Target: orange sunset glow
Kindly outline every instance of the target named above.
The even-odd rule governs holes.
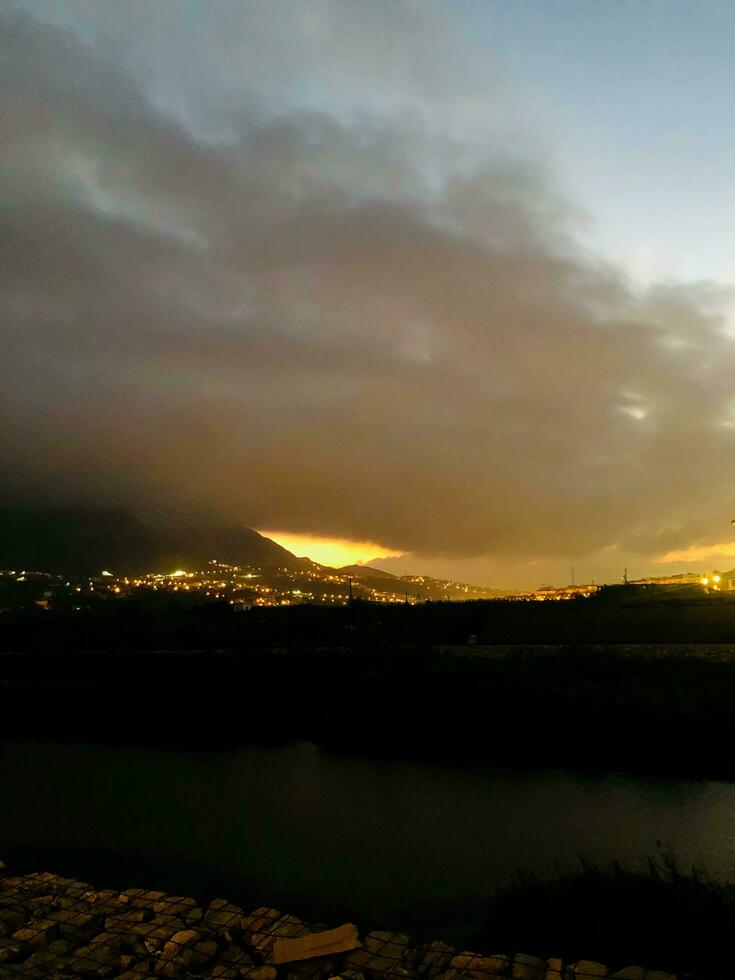
[[[374,542],[296,534],[280,531],[260,530],[261,533],[300,557],[307,557],[318,563],[337,567],[358,563],[369,563],[372,559],[399,556],[401,553],[386,548]]]

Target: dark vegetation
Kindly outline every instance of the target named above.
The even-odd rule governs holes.
[[[676,973],[680,980],[730,980],[735,974],[731,941],[735,931],[735,884],[723,882],[703,868],[683,867],[669,850],[658,844],[658,854],[647,857],[647,869],[634,869],[616,861],[602,867],[580,856],[578,867],[558,868],[555,877],[539,878],[532,872],[517,869],[511,881],[499,888],[488,906],[487,897],[473,896],[450,907],[408,909],[399,925],[421,940],[440,936],[458,948],[488,952],[519,950],[544,958],[561,957],[567,964],[585,959],[604,963],[612,972],[632,964]]]
[[[0,632],[0,731],[51,729],[57,737],[76,732],[125,733],[125,737],[219,740],[310,738],[333,749],[486,758],[526,765],[626,768],[701,776],[735,777],[735,649],[725,658],[716,643],[735,639],[735,605],[722,601],[672,605],[653,601],[637,605],[631,593],[613,591],[612,596],[561,603],[460,603],[393,607],[358,603],[339,609],[307,606],[236,613],[217,603],[184,610],[158,596],[150,608],[126,599],[81,613],[36,611],[4,617]],[[689,652],[669,645],[684,642],[705,644]],[[645,648],[605,647],[598,644],[649,643]],[[489,640],[514,647],[481,646]],[[482,643],[466,645],[474,634]]]
[[[682,869],[671,854],[664,852],[648,860],[648,872],[631,871],[616,862],[604,869],[582,859],[578,870],[562,872],[555,878],[541,882],[531,873],[518,872],[511,885],[499,891],[486,923],[470,940],[470,948],[520,948],[530,940],[539,956],[557,955],[572,961],[584,958],[601,961],[616,970],[630,964],[649,965],[681,974],[725,980],[735,975],[731,937],[735,934],[735,885],[722,883],[700,868]]]
[[[134,595],[118,598],[84,598],[81,610],[70,599],[66,608],[36,609],[32,600],[43,595],[44,581],[23,583],[0,578],[0,650],[46,650],[244,649],[249,647],[316,646],[383,647],[476,643],[480,645],[681,644],[735,644],[735,593],[702,594],[672,601],[667,587],[609,587],[590,597],[564,601],[529,602],[506,600],[482,600],[459,602],[428,602],[412,605],[356,601],[348,606],[301,605],[286,607],[258,607],[238,613],[225,601],[207,601],[194,594],[138,589]]]

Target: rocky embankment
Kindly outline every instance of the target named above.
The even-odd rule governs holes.
[[[90,885],[50,873],[4,876],[0,861],[0,977],[137,980],[144,978],[219,978],[223,980],[406,980],[595,980],[612,977],[618,980],[677,980],[670,974],[631,965],[615,972],[592,960],[567,963],[557,958],[545,960],[521,953],[489,955],[457,951],[443,942],[417,943],[398,933],[374,931],[360,937],[359,949],[274,965],[275,942],[327,931],[327,926],[305,924],[296,917],[263,907],[249,913],[223,899],[214,899],[204,908],[193,899],[143,889],[99,890]]]

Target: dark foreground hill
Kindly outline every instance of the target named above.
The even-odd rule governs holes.
[[[120,574],[148,571],[167,571],[177,567],[203,567],[212,559],[235,564],[246,564],[266,567],[299,568],[304,563],[286,549],[249,528],[224,526],[158,528],[141,522],[126,511],[113,509],[72,509],[56,510],[0,508],[0,568],[19,568],[69,574],[97,574],[105,568]]]

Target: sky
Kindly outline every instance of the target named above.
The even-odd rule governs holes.
[[[735,7],[729,1],[455,0],[156,1],[8,0],[0,13],[2,336],[0,501],[41,506],[120,505],[150,520],[220,520],[350,548],[350,560],[379,558],[384,567],[510,588],[566,583],[574,563],[577,582],[735,566],[735,248],[735,50]]]

